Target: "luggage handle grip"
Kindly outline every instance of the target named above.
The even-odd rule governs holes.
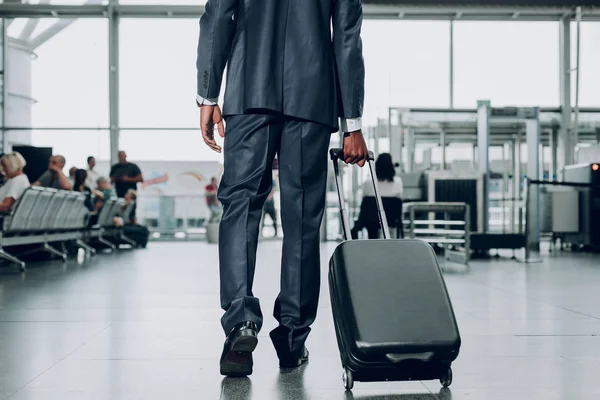
[[[339,160],[343,160],[344,152],[342,148],[332,148],[330,151],[330,156],[333,162],[336,185],[340,207],[340,212],[345,240],[351,240],[351,230],[343,193],[339,169]],[[380,225],[382,229],[384,239],[389,239],[390,236],[388,224],[379,190],[375,167],[374,166],[374,155],[372,151],[368,151],[368,161],[370,173],[374,189],[375,198],[376,198],[377,209]]]
[[[402,363],[400,362],[411,360],[426,362],[430,361],[433,358],[434,354],[433,352],[426,352],[422,353],[416,353],[402,354],[390,353],[386,354],[386,359],[391,362],[395,364]]]
[[[344,159],[344,152],[342,148],[333,148],[331,149],[330,150],[330,156],[331,158],[334,162],[338,160],[338,159],[343,161]],[[368,151],[368,160],[370,161],[374,161],[374,155],[372,151]]]

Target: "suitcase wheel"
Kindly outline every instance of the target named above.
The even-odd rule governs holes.
[[[440,378],[440,383],[441,383],[443,387],[448,387],[451,385],[452,381],[452,377],[453,377],[452,373],[452,369],[449,367],[447,372]]]
[[[348,368],[344,368],[343,375],[342,373],[342,377],[344,384],[344,386],[346,390],[350,390],[354,387],[354,382],[352,373]]]

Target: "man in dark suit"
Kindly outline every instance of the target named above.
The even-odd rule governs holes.
[[[263,320],[259,302],[252,292],[261,211],[272,186],[271,165],[276,154],[279,160],[282,226],[284,232],[280,292],[275,303],[274,316],[280,324],[270,334],[282,368],[297,367],[309,360],[305,342],[317,312],[320,282],[319,230],[324,212],[330,133],[344,131],[344,162],[364,166],[368,152],[361,130],[364,93],[364,66],[360,34],[362,22],[361,0],[208,0],[201,20],[197,60],[197,102],[201,109],[200,124],[205,143],[218,153],[223,150],[214,137],[215,126],[224,141],[224,170],[217,196],[224,207],[219,236],[221,306],[225,311],[221,323],[227,337],[220,363],[221,374],[229,376],[248,376],[253,370],[252,355]],[[226,64],[228,69],[223,114],[217,104]],[[222,114],[227,124],[226,135]]]

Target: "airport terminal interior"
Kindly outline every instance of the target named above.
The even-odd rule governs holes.
[[[223,210],[216,196],[223,167],[223,155],[211,151],[201,139],[196,101],[196,49],[205,0],[4,0],[0,2],[0,64],[2,181],[0,211],[0,400],[94,399],[261,400],[452,400],[590,400],[600,398],[600,112],[600,10],[592,2],[483,0],[453,1],[363,0],[362,42],[366,73],[363,134],[376,162],[388,160],[398,192],[381,203],[391,238],[384,235],[370,188],[370,169],[329,161],[326,206],[320,230],[321,287],[317,317],[307,341],[310,361],[294,369],[281,368],[268,333],[278,325],[272,314],[279,288],[283,234],[277,161],[272,165],[274,186],[263,208],[253,292],[260,299],[264,320],[254,355],[254,372],[248,377],[223,377],[218,367],[225,337],[220,321],[219,230]],[[364,362],[376,370],[369,375],[345,360],[342,336],[353,334],[333,313],[345,292],[331,291],[334,254],[351,239],[362,241],[426,242],[435,255],[460,335],[460,351],[433,379],[407,379],[410,373],[434,364],[441,344],[430,352],[391,354]],[[405,317],[440,294],[409,288],[412,277],[429,272],[425,265],[406,270],[411,254],[393,259],[397,266],[382,266],[375,253],[365,271],[406,271],[404,277],[380,286],[394,289],[388,304],[370,304],[371,309],[398,309],[388,315],[390,325],[420,333],[444,318],[442,307],[416,320]],[[359,328],[363,338],[387,326]],[[341,147],[342,134],[333,133],[330,148]],[[358,342],[359,357],[370,352],[368,343]],[[340,196],[349,224],[340,219]],[[406,370],[401,379],[389,370]]]

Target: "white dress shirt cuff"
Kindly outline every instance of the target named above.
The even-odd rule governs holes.
[[[341,122],[341,127],[340,127],[343,133],[353,132],[362,129],[362,119],[360,118],[350,119],[346,119],[342,118],[340,122]]]
[[[197,95],[196,100],[199,106],[200,105],[216,105],[218,101],[218,99],[206,99],[202,97],[199,95]]]

